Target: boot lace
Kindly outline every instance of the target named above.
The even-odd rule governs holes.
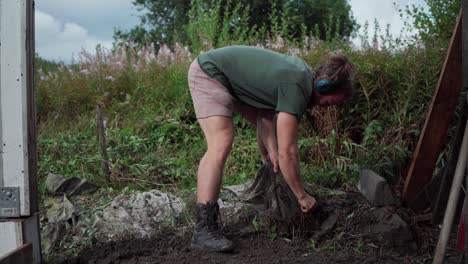
[[[210,216],[209,214],[207,225],[209,230],[215,239],[216,238],[224,238],[224,236],[222,233],[222,231],[218,224],[218,216],[220,220],[221,223],[220,211],[219,213],[219,207],[217,206],[215,206],[214,210],[212,210]]]

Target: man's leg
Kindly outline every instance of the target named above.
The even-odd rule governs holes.
[[[204,133],[208,148],[200,163],[198,171],[197,188],[196,222],[195,229],[192,239],[191,246],[194,249],[209,251],[230,252],[235,248],[234,243],[223,235],[218,225],[217,220],[219,209],[217,202],[221,185],[223,172],[226,159],[232,147],[234,132],[232,118],[221,116],[214,116],[198,120]]]
[[[209,201],[217,201],[221,185],[224,166],[233,144],[234,132],[232,118],[221,116],[214,116],[198,120],[204,133],[207,144],[207,150],[200,162],[198,170],[197,183],[197,203],[206,203]]]

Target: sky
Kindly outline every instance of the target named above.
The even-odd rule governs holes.
[[[77,59],[82,48],[92,53],[98,43],[107,48],[112,47],[114,28],[129,30],[139,23],[139,13],[132,4],[132,0],[36,0],[36,11],[35,15],[36,27],[36,51],[42,58],[69,63],[73,58]],[[383,29],[387,23],[391,25],[391,32],[398,35],[403,23],[393,3],[402,6],[409,4],[418,4],[423,5],[424,0],[349,0],[353,14],[358,23],[362,24],[366,21],[373,23],[374,19],[378,20]]]

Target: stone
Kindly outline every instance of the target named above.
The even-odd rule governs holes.
[[[376,173],[371,170],[367,169],[363,169],[361,172],[360,178],[357,184],[357,188],[364,196],[369,202],[373,206],[380,206],[393,205],[397,204],[397,200],[395,198],[392,193],[389,185],[385,179]]]
[[[61,175],[49,173],[46,179],[46,188],[49,193],[55,195],[66,194],[70,196],[72,195],[81,194],[87,192],[93,191],[97,189],[97,186],[90,182],[86,180],[75,177],[67,178]]]
[[[96,219],[93,225],[98,231],[96,236],[107,240],[121,239],[126,237],[143,238],[149,238],[161,226],[173,224],[185,208],[185,203],[179,198],[172,195],[161,192],[156,190],[146,192],[124,193],[114,198],[110,205],[103,209],[103,211],[96,214]]]
[[[229,191],[233,193],[236,197],[241,197],[241,196],[249,187],[253,183],[249,182],[246,182],[246,183],[235,185],[228,186],[224,187],[224,189]]]
[[[251,224],[259,217],[259,211],[263,210],[263,203],[260,208],[254,204],[246,203],[242,198],[243,193],[252,184],[248,182],[243,184],[227,186],[221,190],[218,202],[220,209],[220,215],[219,219],[223,227],[232,230],[236,230],[236,233],[241,234],[255,233],[255,226]]]
[[[64,196],[58,198],[54,197],[48,198],[46,202],[48,208],[46,212],[48,222],[50,223],[67,222],[76,223],[79,215],[79,211],[72,202],[68,199],[66,195],[62,195]]]
[[[323,221],[320,227],[320,230],[322,233],[326,233],[332,230],[335,226],[337,222],[338,218],[336,214],[334,213],[330,213],[327,218]]]
[[[56,223],[48,223],[42,224],[41,238],[41,242],[42,250],[43,250],[45,254],[50,254],[66,234],[67,228],[67,224],[64,222],[58,222]]]
[[[374,234],[374,239],[380,244],[381,244],[393,247],[398,252],[407,254],[415,251],[417,247],[414,241],[413,235],[406,221],[403,220],[398,214],[394,213],[392,208],[383,207],[376,210],[372,211],[371,215],[375,223],[376,224],[369,225],[365,231],[366,233],[370,234]]]

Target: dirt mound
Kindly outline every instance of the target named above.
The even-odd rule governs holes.
[[[191,229],[184,225],[179,228],[168,227],[150,239],[129,239],[122,241],[103,243],[99,243],[79,253],[79,257],[58,263],[63,264],[135,264],[158,263],[188,263],[192,264],[203,263],[363,263],[423,263],[431,257],[424,252],[415,250],[408,256],[393,250],[393,246],[376,238],[375,234],[365,232],[365,227],[373,225],[375,221],[370,216],[370,206],[357,194],[345,194],[320,197],[325,203],[325,207],[330,207],[334,209],[316,231],[311,234],[284,235],[278,229],[271,227],[259,228],[257,232],[245,232],[227,227],[225,231],[237,242],[238,247],[235,254],[225,254],[198,252],[190,250]],[[253,221],[250,225],[256,225]]]
[[[156,230],[154,235],[145,239],[128,237],[123,240],[108,242],[101,241],[86,249],[76,253],[78,257],[62,261],[65,256],[62,251],[61,260],[47,263],[74,264],[109,264],[188,263],[192,264],[203,263],[426,263],[430,262],[436,236],[413,222],[411,212],[397,206],[373,207],[358,193],[318,188],[313,190],[321,205],[320,209],[309,215],[304,215],[299,211],[290,191],[280,177],[262,177],[257,179],[245,194],[244,199],[238,199],[238,192],[229,189],[223,192],[220,203],[224,232],[238,244],[236,254],[227,254],[209,253],[193,251],[189,249],[193,222],[187,221]],[[260,204],[245,203],[245,197],[257,200]],[[267,166],[262,173],[271,175]]]
[[[403,263],[403,259],[395,256],[387,255],[381,255],[377,252],[369,252],[365,254],[352,251],[340,251],[330,252],[311,251],[307,241],[301,239],[295,240],[277,239],[273,240],[265,235],[253,235],[236,239],[239,246],[236,254],[207,253],[190,250],[190,234],[180,235],[168,232],[152,240],[130,240],[100,244],[82,253],[80,257],[62,262],[62,264],[124,264],[169,263],[186,264],[210,263],[307,263]]]

